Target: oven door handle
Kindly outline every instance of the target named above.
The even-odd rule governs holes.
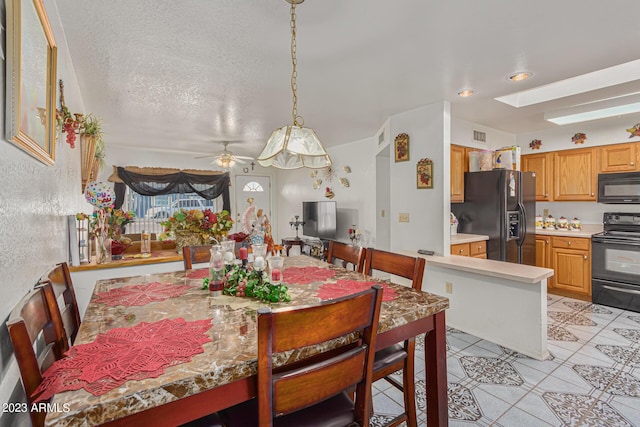
[[[627,289],[621,288],[616,287],[607,285],[603,285],[602,288],[609,290],[626,293],[637,295],[640,295],[640,291],[636,290]]]
[[[603,238],[599,237],[601,238],[592,238],[592,243],[597,244],[614,244],[619,245],[639,247],[640,246],[638,241],[632,241],[613,238]]]

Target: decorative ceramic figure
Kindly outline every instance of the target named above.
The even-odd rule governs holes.
[[[543,216],[538,214],[535,219],[535,228],[538,229],[543,229],[544,221]]]
[[[582,226],[581,222],[578,218],[574,217],[574,218],[571,222],[570,226],[572,231],[580,231],[582,230]]]
[[[560,230],[568,230],[569,228],[569,223],[568,219],[562,216],[557,220],[557,229]]]
[[[550,230],[555,230],[556,228],[556,222],[555,218],[551,215],[549,215],[544,221],[544,228]]]

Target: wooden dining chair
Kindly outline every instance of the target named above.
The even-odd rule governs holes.
[[[67,338],[69,346],[74,344],[81,322],[77,301],[69,269],[67,263],[63,262],[58,264],[54,267],[44,276],[40,280],[39,284],[47,282],[51,284],[53,291],[54,299],[47,299],[50,306],[50,310],[53,310],[53,305],[58,305]],[[63,306],[59,306],[57,299],[61,294],[63,298]]]
[[[326,301],[318,305],[293,308],[272,309],[265,307],[258,310],[258,347],[257,398],[221,412],[220,416],[227,426],[344,426],[356,422],[361,426],[369,426],[373,357],[383,290],[377,285],[368,290],[338,299]],[[333,339],[339,339],[340,347],[282,366],[274,366],[273,360],[284,360],[276,355],[287,351],[320,344]],[[345,336],[353,337],[354,331],[361,339],[343,340]],[[355,402],[349,397],[355,387]]]
[[[208,263],[211,255],[210,251],[213,245],[202,245],[198,246],[183,246],[183,258],[184,266],[185,270],[193,268],[193,264],[204,263]]]
[[[10,315],[7,325],[15,356],[20,373],[28,407],[30,408],[37,397],[32,395],[42,381],[42,373],[56,360],[62,358],[64,350],[67,346],[66,338],[57,304],[51,311],[47,298],[55,298],[50,283],[46,282],[39,285],[22,299]],[[44,426],[46,411],[30,411],[32,425],[36,427]],[[43,348],[37,355],[34,348],[42,348],[38,345],[33,345],[37,341],[43,340]]]
[[[365,255],[366,251],[365,248],[346,244],[332,240],[331,240],[328,247],[327,260],[328,263],[333,264],[335,259],[341,260],[341,266],[346,269],[348,264],[352,263],[354,271],[362,273],[364,268]]]
[[[376,352],[373,370],[374,382],[383,379],[402,391],[404,396],[404,412],[389,422],[387,426],[395,426],[405,421],[409,427],[417,426],[415,395],[415,339],[408,340],[383,349]],[[365,267],[364,272],[368,275],[373,275],[374,270],[388,273],[412,280],[411,287],[421,291],[425,261],[422,257],[415,257],[369,248],[366,251]],[[402,385],[389,375],[402,369]]]

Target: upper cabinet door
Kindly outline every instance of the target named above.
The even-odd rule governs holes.
[[[587,148],[583,149],[578,149],[558,151],[553,153],[553,186],[554,190],[553,195],[553,200],[558,201],[595,201],[597,198],[597,186],[596,159],[597,149]]]
[[[465,147],[454,145],[450,145],[450,180],[451,202],[464,202],[464,176],[466,159],[465,158]]]
[[[536,201],[553,201],[552,193],[553,173],[552,161],[553,163],[553,153],[538,153],[536,154],[530,154],[521,156],[522,171],[533,172],[536,174]]]
[[[599,172],[602,173],[636,171],[640,170],[638,166],[638,143],[626,143],[624,144],[619,144],[603,146],[599,147],[599,157],[600,163]]]

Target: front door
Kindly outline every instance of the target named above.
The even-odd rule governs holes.
[[[235,232],[243,231],[243,225],[241,224],[242,216],[249,206],[248,199],[253,198],[253,206],[256,206],[256,209],[262,209],[267,215],[272,225],[275,221],[271,216],[271,197],[270,193],[271,185],[269,176],[241,175],[236,175],[235,182],[236,225]]]

